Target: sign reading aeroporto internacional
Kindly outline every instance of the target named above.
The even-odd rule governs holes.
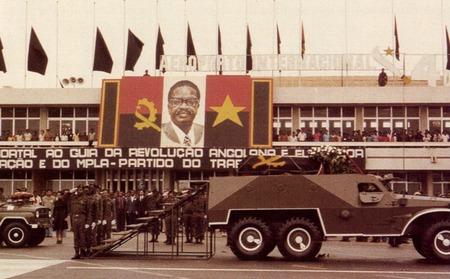
[[[270,148],[272,144],[272,79],[253,79],[248,76],[213,76],[191,77],[124,77],[119,80],[104,80],[102,90],[101,110],[99,130],[99,147],[153,147],[238,148]]]
[[[283,156],[290,156],[297,159],[300,164],[308,164],[308,147],[282,147],[261,149],[257,148],[173,148],[147,147],[79,148],[54,147],[50,148],[8,148],[0,149],[0,169],[21,169],[25,170],[48,169],[106,169],[111,168],[134,169],[145,168],[178,169],[188,168],[193,169],[236,169],[243,160],[249,156],[258,156],[261,163],[271,162],[272,163],[283,164]],[[347,154],[360,166],[364,166],[365,150],[361,147],[346,147]]]

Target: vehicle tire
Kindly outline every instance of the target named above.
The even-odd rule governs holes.
[[[314,259],[321,249],[323,236],[318,227],[311,221],[309,219],[296,217],[288,220],[280,227],[277,239],[277,246],[282,255],[289,260],[309,260]]]
[[[29,240],[28,244],[30,247],[34,247],[38,245],[43,242],[46,236],[46,232],[45,229],[41,228],[37,229],[35,229],[31,231],[31,236]]]
[[[265,222],[258,218],[252,217],[246,217],[235,223],[231,229],[230,234],[229,243],[231,251],[240,259],[245,260],[257,260],[265,257],[274,249],[274,238],[269,226]]]
[[[438,222],[433,224],[432,224],[425,230],[420,244],[421,250],[426,258],[428,260],[433,262],[450,263],[450,220],[442,220]]]
[[[415,249],[421,256],[426,257],[422,250],[421,245],[421,241],[422,241],[420,236],[418,235],[417,235],[412,238],[412,242]]]
[[[15,248],[19,248],[23,247],[27,244],[30,237],[30,232],[28,228],[24,223],[18,222],[14,222],[5,226],[5,227],[3,231],[3,239],[5,243],[8,247]]]

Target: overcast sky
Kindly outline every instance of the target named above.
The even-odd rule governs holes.
[[[217,50],[217,24],[221,27],[223,55],[244,55],[246,50],[246,23],[250,27],[254,54],[276,54],[276,24],[278,23],[282,42],[281,54],[298,54],[300,47],[300,22],[304,23],[307,54],[321,54],[370,53],[376,45],[381,49],[394,48],[393,37],[393,15],[396,15],[400,42],[400,52],[408,54],[446,54],[445,25],[450,24],[450,1],[436,0],[246,0],[84,0],[0,0],[0,38],[3,44],[7,73],[0,72],[0,86],[27,87],[58,87],[58,80],[70,76],[83,77],[86,81],[83,87],[100,87],[102,78],[117,78],[123,75],[128,27],[145,43],[144,48],[134,72],[126,72],[125,75],[140,75],[148,68],[153,75],[157,28],[159,23],[164,38],[166,55],[184,55],[186,47],[186,28],[189,21],[196,50],[198,55],[215,55]],[[26,71],[26,59],[31,26],[33,26],[49,58],[46,76]],[[91,72],[92,67],[96,27],[100,28],[114,60],[113,73]],[[408,57],[408,63],[417,63],[420,55]],[[443,60],[438,58],[438,69],[442,68]]]

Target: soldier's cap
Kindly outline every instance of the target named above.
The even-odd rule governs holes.
[[[86,189],[90,189],[90,186],[89,185],[85,185],[81,188]]]

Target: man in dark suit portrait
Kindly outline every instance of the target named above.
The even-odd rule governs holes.
[[[168,96],[168,110],[170,117],[170,122],[164,123],[162,125],[161,140],[161,146],[172,147],[203,147],[204,139],[204,126],[194,122],[200,103],[200,91],[197,85],[188,80],[182,80],[177,82],[169,89]]]

